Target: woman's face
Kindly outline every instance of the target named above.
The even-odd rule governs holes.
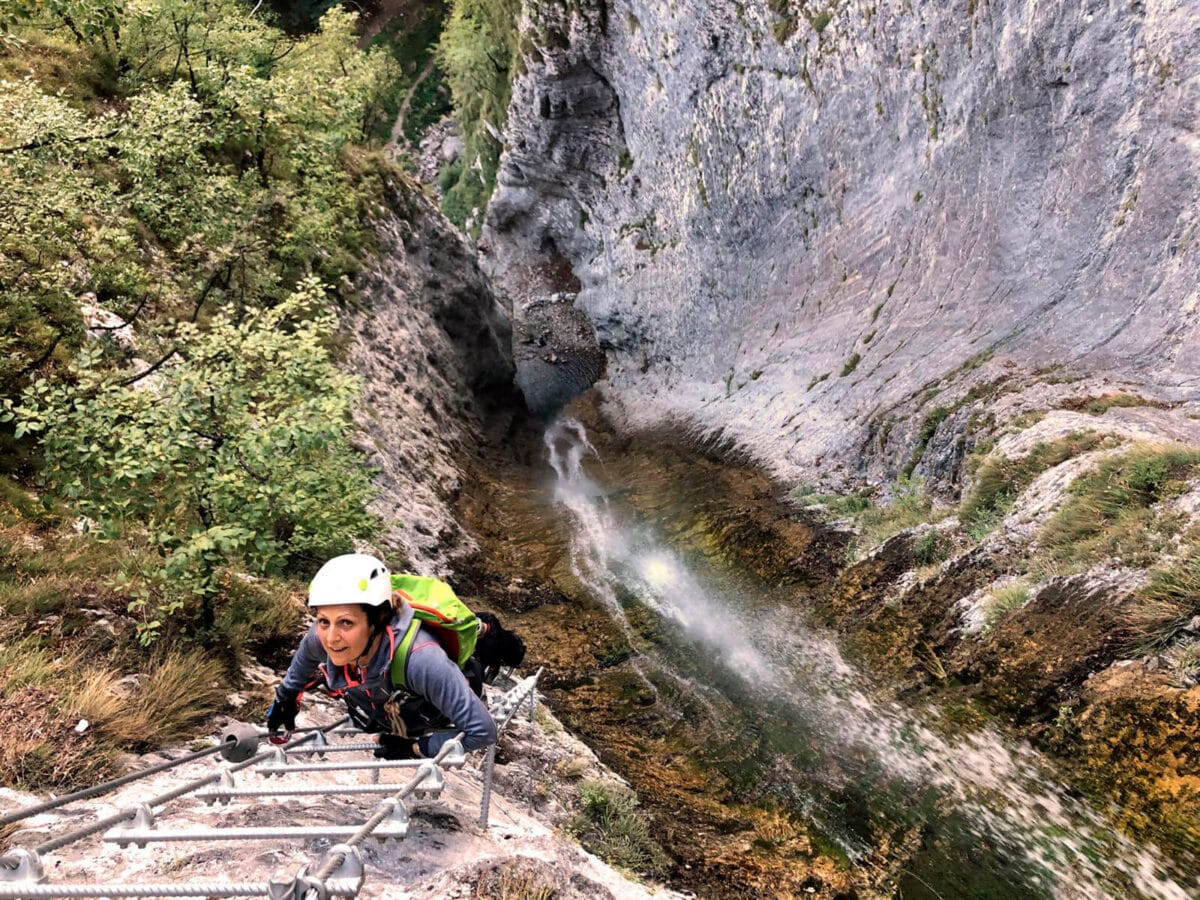
[[[338,666],[351,664],[366,652],[370,631],[366,612],[359,604],[319,606],[316,611],[316,628],[317,634],[331,662]]]

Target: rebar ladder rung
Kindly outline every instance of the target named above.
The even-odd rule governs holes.
[[[238,840],[311,839],[334,837],[353,837],[359,830],[360,826],[253,826],[233,828],[188,829],[175,831],[155,828],[132,828],[107,833],[102,840],[120,845],[136,844],[143,847],[146,843],[167,842]],[[370,836],[382,839],[405,837],[406,829],[376,830]]]
[[[378,794],[393,794],[405,787],[405,783],[378,783],[370,784],[319,786],[293,786],[257,788],[219,788],[197,793],[196,798],[210,803],[234,798],[267,797]]]

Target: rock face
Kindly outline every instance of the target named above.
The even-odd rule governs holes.
[[[577,301],[607,352],[609,409],[634,426],[676,418],[705,436],[732,439],[783,476],[838,479],[891,475],[968,424],[961,411],[1003,380],[1002,394],[1084,375],[1166,400],[1186,397],[1200,382],[1200,139],[1200,29],[1195,6],[1164,0],[1131,3],[974,1],[950,6],[893,0],[862,4],[766,0],[660,3],[644,0],[528,1],[526,72],[515,82],[498,189],[489,210],[486,234],[501,285],[516,271],[564,259],[581,285]],[[929,474],[949,478],[940,461]]]
[[[453,503],[462,483],[462,463],[470,459],[491,414],[514,408],[510,323],[474,261],[473,249],[416,188],[398,178],[391,187],[395,215],[377,223],[381,255],[360,284],[365,306],[343,318],[343,329],[349,340],[347,366],[364,379],[364,392],[356,423],[365,434],[369,463],[378,470],[374,481],[380,491],[374,510],[390,523],[387,540],[394,567],[405,565],[427,574],[445,574],[453,560],[476,546],[454,516]]]

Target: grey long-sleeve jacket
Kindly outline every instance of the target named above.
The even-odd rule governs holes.
[[[461,670],[446,654],[434,636],[422,627],[412,644],[404,673],[409,690],[396,697],[406,736],[417,738],[421,754],[432,757],[458,729],[464,732],[464,749],[474,750],[496,742],[496,726],[486,707],[470,688]],[[413,618],[413,610],[406,605],[386,630],[379,648],[364,668],[332,665],[313,626],[301,641],[283,681],[282,688],[299,693],[323,680],[331,696],[343,698],[353,722],[366,732],[396,732],[384,708],[394,691],[388,680],[394,653]]]

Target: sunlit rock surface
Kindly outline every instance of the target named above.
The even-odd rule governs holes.
[[[580,284],[578,300],[608,355],[608,409],[635,426],[675,418],[705,435],[732,438],[784,477],[846,478],[895,474],[907,465],[936,480],[955,476],[955,455],[922,456],[963,431],[973,407],[1050,382],[1089,376],[1086,388],[1120,385],[1161,401],[1187,398],[1200,382],[1199,234],[1200,18],[1194,5],[1174,2],[833,3],[826,10],[793,2],[576,2],[558,5],[533,0],[527,7],[525,72],[514,84],[503,163],[486,230],[499,284],[517,268],[566,259]]]

